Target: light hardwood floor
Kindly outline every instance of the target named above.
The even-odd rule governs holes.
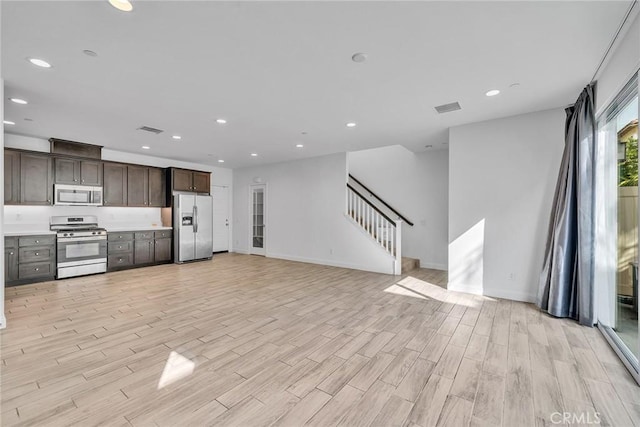
[[[440,286],[447,281],[444,272],[421,269],[399,277],[243,255],[216,255],[211,262],[154,267],[5,289],[9,328],[1,332],[2,379],[1,386],[2,425],[144,425],[331,426],[338,425],[377,426],[492,425],[515,426],[552,425],[551,414],[567,412],[581,416],[584,423],[598,418],[604,426],[640,426],[640,390],[597,330],[543,315],[533,305],[450,292]]]

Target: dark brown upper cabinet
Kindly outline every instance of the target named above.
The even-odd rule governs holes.
[[[20,203],[20,152],[9,150],[5,150],[4,157],[4,205],[14,205]]]
[[[153,207],[166,207],[166,174],[164,169],[149,167],[148,170],[149,205]]]
[[[20,203],[28,205],[51,205],[53,192],[53,175],[52,158],[47,154],[40,154],[24,152],[20,154]]]
[[[103,165],[103,206],[127,206],[128,198],[128,177],[127,179],[128,168],[126,164],[112,163],[105,162]]]
[[[149,207],[164,207],[166,203],[165,190],[165,174],[164,169],[142,166],[128,165],[128,179],[127,194],[128,206]]]
[[[149,205],[149,180],[148,167],[141,166],[127,165],[128,172],[127,181],[127,206],[140,207],[145,207]]]
[[[79,185],[102,186],[102,162],[90,160],[83,160],[67,158],[55,158],[55,184],[74,184]]]
[[[174,168],[171,168],[171,174],[172,184],[171,189],[174,191],[179,191],[203,193],[209,194],[210,190],[210,173],[197,171]]]

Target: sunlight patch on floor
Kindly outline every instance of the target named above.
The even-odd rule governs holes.
[[[157,386],[158,390],[163,388],[177,381],[187,377],[193,373],[195,367],[195,363],[187,358],[176,352],[172,351],[169,356],[165,365],[164,369]]]

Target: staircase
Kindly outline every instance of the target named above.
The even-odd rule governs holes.
[[[404,271],[409,271],[419,266],[419,260],[401,257],[401,231],[402,223],[413,224],[349,174],[349,180],[347,184],[347,215],[388,253],[394,260],[394,275],[400,275]]]
[[[418,259],[410,258],[406,257],[402,257],[401,264],[401,270],[403,274],[405,274],[413,270],[420,268],[420,260]]]

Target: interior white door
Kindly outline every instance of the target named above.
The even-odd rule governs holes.
[[[213,252],[229,251],[229,187],[223,186],[212,186],[213,208]]]
[[[250,219],[251,223],[250,226],[251,232],[250,253],[257,255],[265,255],[266,251],[266,235],[265,231],[266,227],[266,185],[251,185],[250,200],[251,212]]]

